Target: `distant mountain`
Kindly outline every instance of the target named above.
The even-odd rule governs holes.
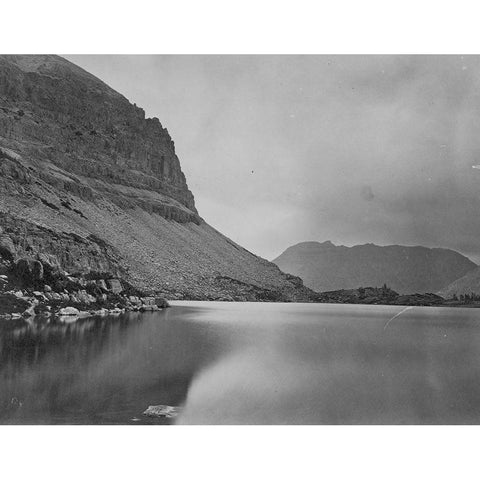
[[[471,270],[465,275],[443,288],[437,293],[444,298],[451,298],[456,294],[458,298],[461,295],[469,294],[473,293],[479,295],[480,293],[480,266],[478,268]]]
[[[282,270],[302,278],[306,286],[318,292],[346,289],[355,289],[363,286],[380,286],[384,284],[401,294],[437,292],[470,272],[478,272],[478,283],[480,287],[480,269],[477,270],[477,265],[459,253],[448,249],[402,246],[397,245],[379,246],[372,244],[359,245],[351,247],[337,246],[329,241],[323,243],[315,242],[303,242],[289,248],[273,261]]]

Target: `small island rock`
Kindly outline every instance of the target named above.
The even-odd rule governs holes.
[[[80,313],[81,312],[77,309],[73,307],[63,307],[65,308],[61,308],[58,313],[62,316],[79,315]]]

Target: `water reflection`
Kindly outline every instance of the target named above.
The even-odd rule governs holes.
[[[80,319],[73,323],[64,323],[57,320],[45,320],[5,322],[0,325],[0,423],[127,423],[140,420],[140,423],[171,423],[166,419],[152,420],[140,415],[150,404],[182,405],[194,372],[202,363],[202,346],[201,331],[180,319],[170,321],[170,311],[150,313],[131,313],[114,317],[95,317]]]
[[[164,312],[126,314],[114,317],[92,317],[67,323],[52,319],[0,322],[0,423],[121,423],[255,424],[334,423],[480,423],[480,311],[471,309],[414,308],[391,320],[403,307],[369,306],[181,302]],[[181,406],[182,412],[176,420],[145,418],[141,413],[150,405]]]
[[[210,364],[195,377],[189,389],[184,411],[177,423],[235,424],[480,424],[480,310],[429,308],[412,309],[384,328],[388,321],[402,309],[397,307],[368,307],[329,305],[294,305],[281,307],[252,307],[249,316],[243,308],[229,313],[229,328],[233,325],[251,340],[247,343],[225,352],[220,361]]]

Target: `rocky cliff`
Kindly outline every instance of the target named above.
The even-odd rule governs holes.
[[[284,271],[301,277],[307,286],[318,292],[346,289],[355,289],[359,287],[386,285],[401,294],[436,292],[460,277],[475,269],[476,265],[463,255],[449,249],[399,246],[400,245],[378,246],[373,244],[359,245],[351,247],[337,246],[328,241],[323,243],[315,242],[304,242],[290,247],[273,261]]]
[[[157,118],[145,118],[145,112],[89,73],[58,56],[43,55],[39,56],[0,56],[0,253],[6,261],[14,262],[25,257],[46,262],[79,278],[93,272],[122,278],[143,291],[161,293],[172,298],[226,298],[242,300],[309,300],[313,295],[298,279],[283,273],[273,264],[252,254],[222,235],[203,221],[196,210],[194,198],[188,187],[170,135]]]

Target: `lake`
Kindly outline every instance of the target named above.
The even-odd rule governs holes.
[[[0,424],[389,424],[480,424],[480,309],[314,304],[177,302],[169,309],[152,313],[129,313],[118,316],[92,317],[71,322],[30,320],[6,321],[0,324]],[[180,415],[174,419],[144,417],[142,413],[148,406],[158,404],[182,407]]]

